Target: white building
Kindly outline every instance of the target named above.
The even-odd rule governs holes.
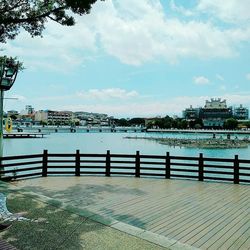
[[[38,121],[47,123],[53,125],[66,125],[70,123],[73,119],[73,113],[69,111],[60,111],[44,110],[40,110],[35,113],[35,121]]]

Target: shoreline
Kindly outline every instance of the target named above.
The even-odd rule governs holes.
[[[192,139],[172,138],[168,138],[148,137],[128,136],[123,138],[128,139],[141,139],[152,140],[157,142],[160,144],[171,146],[175,147],[176,146],[180,147],[195,148],[221,149],[240,148],[247,148],[250,143],[250,141],[246,139],[216,139],[212,138],[200,139]]]

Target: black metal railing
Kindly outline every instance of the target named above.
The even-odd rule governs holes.
[[[104,154],[87,154],[81,153],[77,149],[75,153],[69,154],[64,154],[50,153],[46,150],[41,154],[10,156],[0,158],[1,167],[0,168],[0,180],[6,180],[21,179],[31,177],[44,177],[58,175],[72,175],[77,176],[86,175],[121,176],[150,177],[156,177],[170,179],[178,178],[185,179],[191,179],[201,181],[217,181],[230,182],[235,184],[244,183],[250,183],[250,160],[240,159],[237,154],[233,159],[217,158],[212,158],[204,157],[202,153],[197,157],[173,156],[168,152],[164,155],[150,155],[142,154],[138,151],[134,154],[111,154],[109,150]]]

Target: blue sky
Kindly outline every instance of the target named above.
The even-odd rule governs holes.
[[[18,37],[13,41],[1,45],[1,53],[17,57],[24,62],[26,69],[19,74],[15,84],[11,90],[6,93],[6,97],[18,97],[18,100],[5,100],[5,110],[15,109],[20,111],[27,104],[33,105],[35,110],[44,109],[82,111],[106,113],[118,117],[131,117],[138,116],[151,117],[157,115],[181,115],[181,111],[189,105],[198,106],[204,105],[205,100],[214,97],[226,98],[228,104],[232,106],[242,104],[250,108],[250,0],[190,0],[106,0],[95,4],[90,14],[82,17],[76,17],[77,23],[74,27],[63,27],[55,23],[48,22],[43,37],[31,38],[25,31],[21,31]]]

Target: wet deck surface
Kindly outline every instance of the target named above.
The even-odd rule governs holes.
[[[167,237],[192,246],[203,249],[250,249],[250,186],[229,184],[179,180],[144,179],[114,177],[94,177],[52,177],[33,179],[18,182],[14,184],[34,192],[54,199],[78,208],[83,208],[98,214],[116,219],[117,220]]]

